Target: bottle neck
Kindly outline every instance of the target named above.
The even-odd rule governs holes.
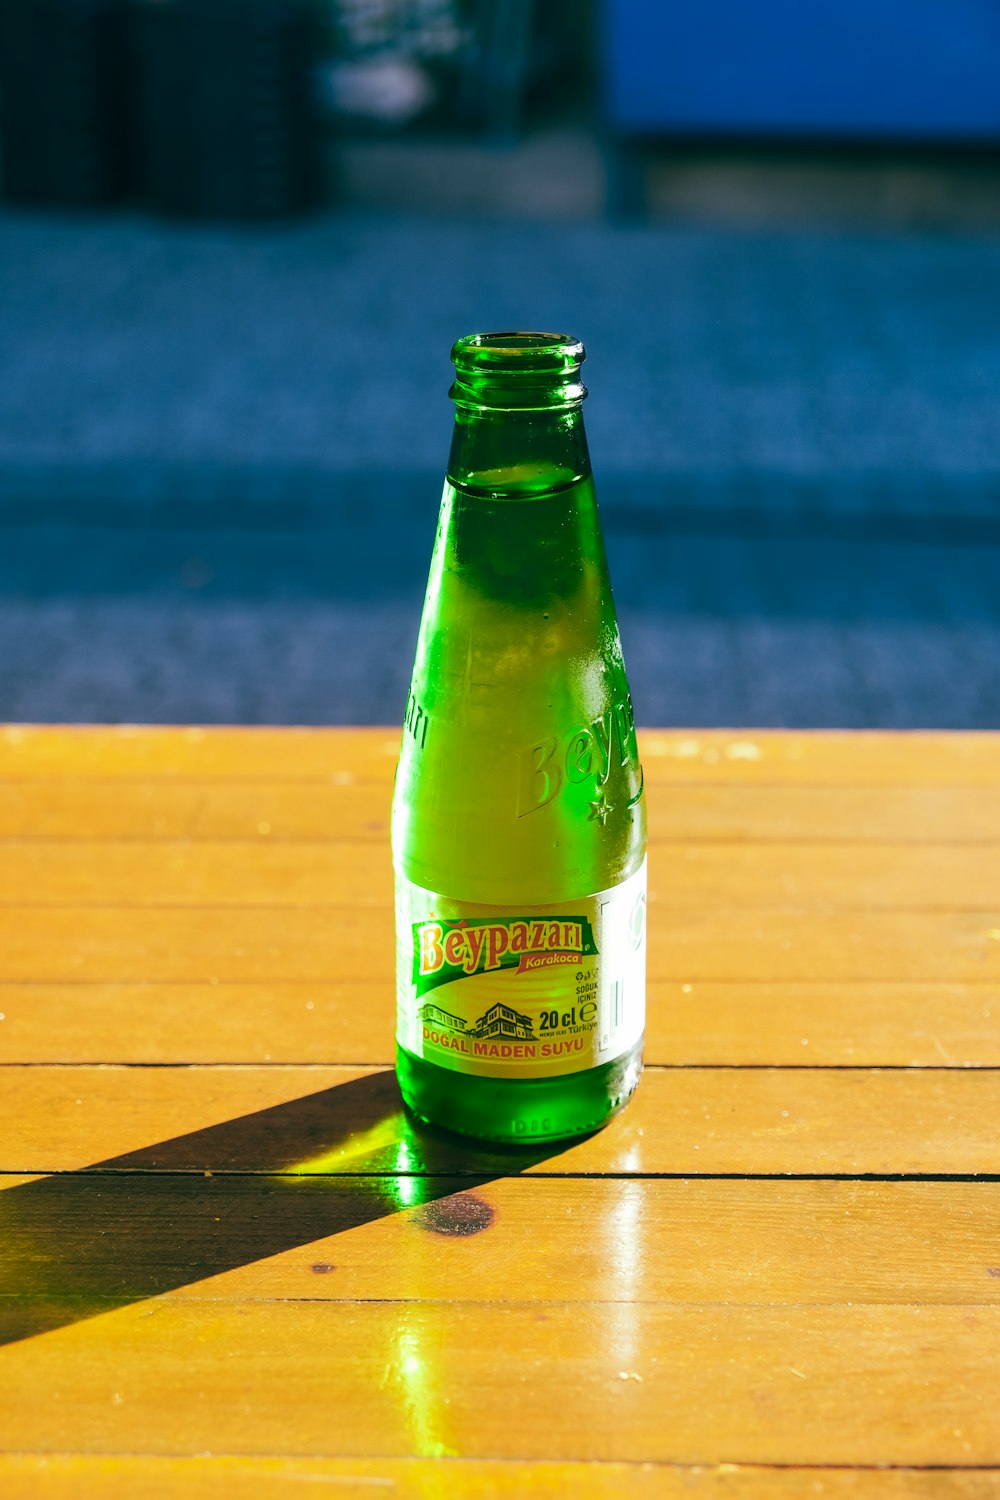
[[[448,466],[448,479],[454,486],[472,494],[501,498],[523,498],[563,488],[590,476],[590,459],[580,405],[555,409],[503,410],[465,405],[458,406]]]

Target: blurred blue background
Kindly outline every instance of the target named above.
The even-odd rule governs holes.
[[[507,327],[561,328],[588,345],[588,428],[637,715],[644,724],[996,728],[1000,701],[1000,9],[989,0],[846,3],[496,0],[0,0],[0,331],[0,718],[10,720],[392,723],[401,717],[450,433],[448,348],[459,333]]]

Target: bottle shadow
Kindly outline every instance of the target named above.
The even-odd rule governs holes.
[[[480,1147],[418,1123],[405,1111],[392,1070],[386,1070],[66,1173],[57,1173],[0,1191],[0,1345],[15,1342],[156,1296],[409,1209],[429,1233],[468,1235],[490,1227],[490,1207],[467,1191],[559,1155],[565,1142],[520,1148]]]

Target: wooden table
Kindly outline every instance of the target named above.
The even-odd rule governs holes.
[[[648,1068],[633,1105],[604,1132],[582,1143],[518,1158],[446,1144],[403,1119],[392,1073],[392,947],[387,819],[397,735],[388,731],[50,729],[0,730],[0,1061],[3,1065],[0,1496],[121,1497],[441,1496],[998,1496],[1000,1476],[1000,736],[654,733],[641,736],[652,822]]]

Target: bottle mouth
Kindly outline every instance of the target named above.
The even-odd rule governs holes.
[[[588,392],[578,377],[586,353],[581,341],[563,333],[524,331],[471,334],[457,340],[450,354],[457,374],[449,395],[460,406],[501,410],[540,410],[578,407]]]

